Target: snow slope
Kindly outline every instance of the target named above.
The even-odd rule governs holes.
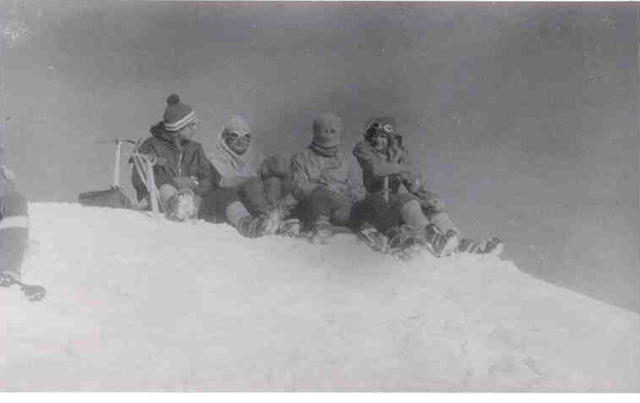
[[[80,207],[74,204],[32,203],[32,239],[38,242],[25,265],[24,281],[45,284],[50,294],[40,303],[27,302],[17,289],[0,291],[0,390],[316,390],[522,391],[640,391],[639,315],[543,282],[519,271],[511,262],[471,256],[441,259],[425,256],[408,263],[374,253],[350,235],[340,235],[329,245],[310,245],[300,240],[273,238],[246,240],[226,225],[172,223],[131,211]]]

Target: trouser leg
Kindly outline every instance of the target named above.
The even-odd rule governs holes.
[[[202,199],[199,212],[199,217],[209,222],[218,223],[224,222],[228,220],[227,213],[227,207],[236,202],[241,204],[237,188],[214,188],[202,196]]]
[[[265,192],[265,185],[261,179],[257,178],[252,178],[239,187],[238,191],[240,198],[250,212],[256,216],[266,213],[270,205]]]
[[[428,216],[429,222],[437,227],[442,233],[446,233],[447,231],[452,230],[459,234],[459,231],[453,223],[447,213],[443,212],[437,212],[439,213],[432,214]]]
[[[159,200],[162,211],[167,212],[169,209],[169,202],[171,199],[178,191],[174,185],[168,184],[163,184],[158,190],[159,196]]]
[[[20,270],[28,243],[28,204],[26,198],[17,192],[10,192],[0,199],[0,272],[11,275],[18,280],[20,277]]]

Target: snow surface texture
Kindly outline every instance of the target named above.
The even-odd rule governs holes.
[[[31,203],[33,249],[24,266],[24,281],[46,285],[49,294],[42,302],[28,303],[17,289],[0,290],[0,390],[159,390],[274,391],[278,390],[337,391],[357,390],[432,391],[638,391],[640,375],[639,315],[543,282],[519,271],[511,262],[475,256],[438,259],[426,255],[407,263],[371,251],[349,234],[339,235],[328,245],[312,245],[300,240],[276,238],[244,239],[227,225],[173,223],[132,211],[80,207],[75,204]]]

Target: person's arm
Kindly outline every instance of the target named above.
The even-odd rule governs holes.
[[[374,177],[382,177],[394,174],[401,174],[408,171],[408,167],[399,163],[389,162],[377,157],[371,149],[371,148],[361,142],[354,149],[353,154],[357,159],[363,171],[367,171]]]
[[[303,153],[293,154],[291,161],[292,189],[292,195],[298,200],[302,200],[311,194],[311,192],[319,185],[312,183],[305,166],[304,155]]]
[[[363,179],[362,170],[358,162],[354,157],[349,158],[350,167],[347,182],[350,195],[353,201],[356,202],[364,199],[366,195],[366,191],[363,184]]]
[[[262,179],[266,179],[271,177],[286,178],[290,177],[290,170],[286,160],[282,155],[275,153],[277,154],[272,154],[266,157],[262,163],[259,170],[259,175]]]
[[[202,146],[198,145],[196,157],[197,169],[197,180],[198,182],[195,188],[193,189],[194,193],[201,196],[206,193],[216,184],[220,182],[220,175],[211,162],[208,160],[206,155]]]

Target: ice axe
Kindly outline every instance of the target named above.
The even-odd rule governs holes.
[[[122,143],[138,144],[136,140],[128,139],[123,139],[115,138],[117,139],[112,139],[100,141],[97,143],[104,144],[108,144],[113,143],[116,145],[114,163],[114,167],[112,183],[112,188],[119,188],[120,170],[121,148]]]
[[[383,194],[384,200],[387,204],[389,201],[389,176],[384,176],[383,181]]]
[[[166,164],[166,158],[159,157],[153,154],[147,154],[141,153],[137,149],[132,153],[128,154],[139,177],[145,186],[149,195],[149,199],[153,215],[156,216],[160,213],[159,204],[159,191],[155,183],[154,166],[157,164]]]

